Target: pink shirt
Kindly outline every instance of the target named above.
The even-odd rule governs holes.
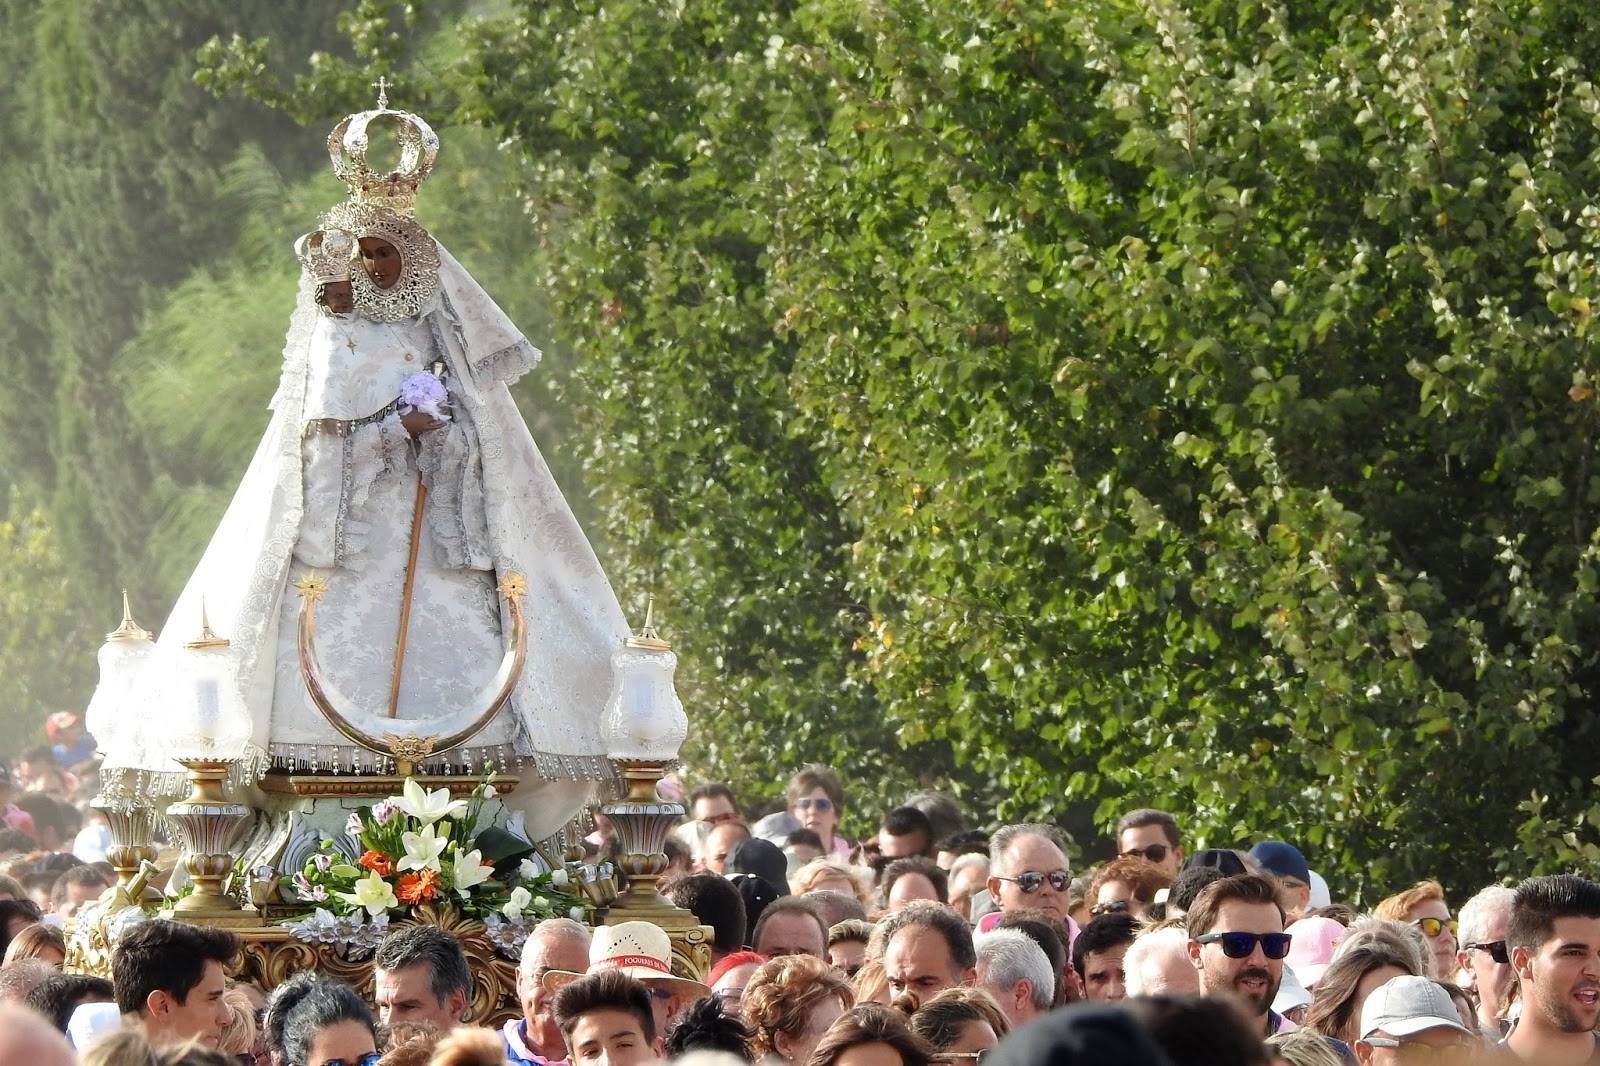
[[[1002,916],[1002,912],[994,911],[981,917],[976,929],[981,933],[992,931],[998,924]],[[1067,930],[1066,946],[1069,957],[1072,946],[1079,932],[1079,928],[1070,916],[1063,920]]]

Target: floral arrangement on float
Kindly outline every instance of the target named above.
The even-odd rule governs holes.
[[[374,952],[387,932],[391,918],[405,918],[417,908],[453,908],[464,917],[482,921],[496,952],[516,960],[531,928],[546,918],[564,916],[587,922],[595,904],[607,896],[613,873],[606,864],[551,869],[535,860],[532,845],[493,825],[480,830],[479,820],[495,776],[491,771],[466,799],[453,799],[448,789],[429,790],[408,776],[400,794],[351,812],[345,828],[357,857],[353,862],[335,840],[325,838],[299,871],[279,878],[281,897],[312,906],[310,915],[282,923],[297,938],[308,943],[334,945],[346,959],[358,959]]]

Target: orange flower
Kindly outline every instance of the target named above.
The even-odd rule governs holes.
[[[393,862],[389,857],[380,852],[373,850],[368,850],[359,857],[357,865],[370,871],[377,873],[381,876],[386,876],[393,872]]]
[[[437,893],[438,873],[431,870],[424,870],[419,873],[410,873],[402,876],[396,886],[396,895],[402,902],[414,904],[432,899]]]

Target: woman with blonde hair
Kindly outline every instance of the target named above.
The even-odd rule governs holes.
[[[843,975],[823,961],[805,954],[779,957],[762,964],[743,991],[740,1010],[744,1021],[752,1030],[751,1050],[755,1060],[804,1066],[827,1029],[855,1004],[854,996]]]
[[[825,1034],[806,1066],[850,1066],[865,1061],[880,1063],[892,1055],[899,1066],[928,1066],[935,1061],[934,1052],[923,1039],[912,1032],[898,1011],[873,1004],[863,1004],[855,1007],[842,1016]]]
[[[256,1008],[245,988],[233,984],[223,993],[222,1002],[229,1012],[229,1021],[224,1025],[218,1040],[218,1049],[234,1057],[253,1056],[258,1049],[258,1028],[256,1022]]]
[[[8,965],[21,959],[36,959],[60,969],[64,964],[66,947],[63,933],[59,928],[41,923],[25,926],[12,940],[5,951],[1,965]]]
[[[1435,964],[1435,976],[1442,980],[1451,980],[1457,968],[1456,922],[1451,916],[1442,887],[1437,881],[1427,880],[1381,901],[1373,912],[1375,917],[1404,923],[1419,928],[1428,941]]]
[[[836,891],[856,899],[865,907],[871,907],[875,900],[871,872],[836,858],[820,858],[811,861],[800,868],[790,880],[791,891],[798,896],[817,891]]]
[[[1270,1037],[1265,1043],[1278,1057],[1293,1066],[1346,1066],[1345,1061],[1329,1042],[1324,1035],[1311,1028],[1302,1028]]]
[[[505,1046],[495,1030],[461,1026],[439,1041],[428,1066],[502,1066],[505,1062]]]
[[[1352,1045],[1360,1038],[1359,1021],[1363,1004],[1373,991],[1393,977],[1404,975],[1419,975],[1419,959],[1404,941],[1391,931],[1369,930],[1359,938],[1354,931],[1341,945],[1316,986],[1305,1019],[1304,1027]]]
[[[931,1045],[941,1061],[973,1058],[994,1048],[1010,1029],[1009,1023],[995,1000],[981,988],[957,987],[942,991],[917,1007],[909,1020],[912,1031]]]
[[[881,960],[869,958],[850,981],[855,1000],[858,1004],[874,1003],[884,1006],[890,1006],[891,996],[886,971]]]

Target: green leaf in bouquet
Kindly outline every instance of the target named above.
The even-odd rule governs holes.
[[[478,850],[485,859],[495,864],[498,868],[508,863],[514,866],[523,859],[533,854],[532,845],[501,827],[490,826],[478,834],[472,842],[472,846]]]

